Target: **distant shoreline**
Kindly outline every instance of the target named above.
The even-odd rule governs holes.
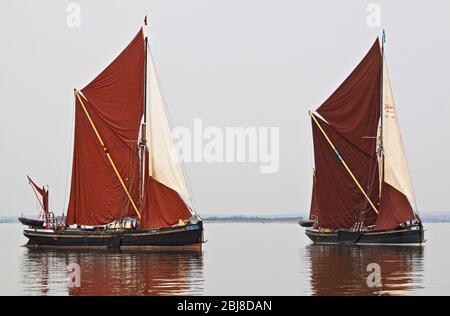
[[[286,216],[282,217],[270,216],[240,216],[208,216],[202,217],[205,223],[297,223],[301,220],[303,220],[307,217],[303,216]],[[428,214],[422,215],[422,219],[424,223],[450,223],[450,213],[448,214]],[[18,216],[4,216],[0,218],[0,224],[5,223],[19,223]],[[33,218],[36,216],[25,216]]]

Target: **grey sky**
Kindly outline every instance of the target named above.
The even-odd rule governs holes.
[[[450,151],[448,147],[450,131],[449,83],[450,63],[450,1],[286,1],[237,0],[217,1],[200,0],[178,1],[41,1],[8,0],[0,2],[0,107],[0,215],[12,215],[36,211],[36,203],[24,175],[29,174],[39,182],[51,185],[51,206],[59,215],[66,206],[72,154],[71,141],[73,118],[73,88],[82,88],[120,52],[136,33],[145,14],[150,15],[150,42],[174,125],[193,126],[193,120],[200,117],[206,126],[280,126],[280,170],[274,174],[260,174],[258,164],[190,163],[186,165],[200,214],[240,213],[259,214],[293,213],[306,210],[309,204],[312,161],[308,109],[313,109],[327,97],[358,63],[382,29],[367,27],[367,5],[372,2],[381,4],[381,24],[387,31],[386,54],[417,200],[420,211],[446,211],[450,188],[447,182],[450,175]],[[81,4],[81,28],[67,28],[67,5],[72,2]]]

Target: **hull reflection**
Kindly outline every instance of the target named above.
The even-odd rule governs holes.
[[[310,263],[311,283],[312,295],[411,295],[415,289],[421,288],[419,284],[422,279],[423,269],[423,247],[416,247],[400,246],[396,247],[384,246],[351,246],[310,244],[306,248],[307,259]],[[379,264],[381,275],[381,287],[370,287],[367,282],[376,280],[369,275],[375,270],[367,271],[368,265],[372,263]]]
[[[64,251],[45,251],[37,249],[26,249],[22,266],[22,274],[25,278],[22,282],[31,294],[44,295],[133,295],[189,295],[200,294],[203,289],[204,280],[203,273],[203,260],[202,253],[197,251],[188,251],[180,253],[169,253],[139,252],[77,251],[68,253]],[[80,268],[80,287],[69,287],[67,267],[70,264],[78,264]]]

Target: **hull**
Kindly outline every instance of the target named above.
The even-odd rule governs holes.
[[[378,231],[370,231],[358,232],[345,230],[341,230],[332,232],[320,232],[315,229],[307,229],[306,234],[314,243],[331,244],[356,244],[377,245],[381,244],[386,245],[419,245],[425,242],[423,228],[418,226],[408,227],[408,228],[388,230]]]
[[[103,229],[89,230],[80,229],[74,230],[67,229],[59,230],[49,230],[29,228],[24,230],[24,234],[29,240],[26,247],[45,248],[74,249],[78,248],[85,249],[89,248],[93,249],[136,250],[161,250],[165,251],[176,250],[200,250],[203,242],[203,225],[200,221],[199,223],[184,226],[134,231],[129,229],[115,230],[101,230]]]

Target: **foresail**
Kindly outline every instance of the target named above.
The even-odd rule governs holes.
[[[150,49],[147,48],[147,105],[148,109],[147,114],[147,134],[148,144],[150,153],[149,162],[149,175],[154,179],[177,192],[185,198],[189,198],[190,196],[185,176],[174,144],[168,116],[165,106],[155,66],[151,54]]]
[[[141,228],[154,228],[169,227],[176,224],[181,220],[186,220],[192,216],[191,212],[181,197],[180,194],[156,180],[151,176],[145,176],[145,193],[142,207]],[[146,154],[147,160],[150,155]]]
[[[383,131],[384,137],[383,141],[384,155],[384,165],[385,171],[384,178],[385,182],[389,184],[407,197],[411,203],[414,201],[414,196],[406,160],[406,156],[399,126],[397,114],[392,92],[388,69],[386,63],[384,62],[383,84],[384,86],[384,101]]]

